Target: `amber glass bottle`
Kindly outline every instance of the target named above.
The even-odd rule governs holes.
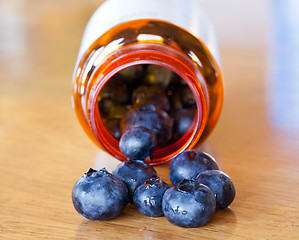
[[[154,153],[153,164],[160,164],[169,161],[177,154],[185,149],[195,148],[203,142],[213,129],[220,115],[223,98],[222,76],[219,64],[219,58],[215,33],[210,23],[195,0],[108,0],[99,7],[90,20],[85,31],[73,77],[73,105],[80,123],[87,134],[99,147],[122,161],[126,159],[118,147],[119,139],[111,134],[106,127],[104,117],[99,108],[98,99],[104,86],[123,70],[138,65],[144,66],[157,65],[170,70],[181,79],[182,84],[188,86],[192,92],[194,101],[196,105],[194,118],[188,130],[179,138],[157,148]],[[179,88],[175,87],[167,91],[168,96],[174,94]]]

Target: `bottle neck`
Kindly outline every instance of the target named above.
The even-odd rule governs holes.
[[[160,164],[169,161],[181,151],[194,147],[199,140],[206,125],[209,111],[209,100],[208,92],[205,80],[203,76],[191,59],[176,49],[164,45],[152,43],[139,43],[126,46],[109,55],[106,59],[102,59],[100,64],[94,70],[91,77],[93,84],[89,84],[87,91],[87,117],[91,128],[97,140],[104,149],[113,156],[121,160],[126,160],[125,156],[119,151],[118,140],[111,136],[103,124],[98,108],[97,98],[105,83],[116,73],[128,67],[140,64],[153,64],[168,68],[181,77],[188,85],[192,91],[197,105],[197,110],[190,130],[179,140],[164,147],[157,149],[154,153],[154,159],[152,163],[154,165]]]

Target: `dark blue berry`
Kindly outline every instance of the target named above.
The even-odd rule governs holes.
[[[123,180],[126,184],[128,188],[130,201],[132,204],[133,200],[133,195],[136,188],[143,184],[146,180],[153,177],[157,177],[157,174],[154,168],[142,160],[126,160],[118,165],[114,170],[112,174],[118,177]]]
[[[102,169],[98,171],[91,169],[81,177],[75,184],[72,191],[72,198],[73,204],[78,213],[84,217],[90,220],[96,220],[100,221],[114,218],[121,214],[121,213],[127,204],[129,199],[128,190],[124,182],[117,177],[109,173],[106,169]]]
[[[216,202],[215,197],[213,193],[206,185],[200,184],[195,180],[185,180],[175,185],[171,188],[167,190],[164,194],[162,202],[162,208],[163,212],[166,217],[172,224],[183,227],[188,228],[192,228],[201,226],[206,224],[210,219],[215,210],[216,206]]]
[[[159,177],[155,177],[157,178],[152,178],[145,181],[145,183],[141,185],[135,190],[133,199],[136,207],[141,213],[147,216],[154,217],[158,217],[163,215],[162,208],[162,200],[164,193],[170,186],[166,183],[162,181]]]
[[[195,114],[195,110],[191,109],[183,109],[176,111],[174,115],[173,134],[172,139],[175,141],[179,139],[188,131],[192,124],[194,119]]]
[[[132,102],[134,107],[140,107],[144,105],[154,105],[159,108],[167,112],[168,112],[170,108],[169,101],[166,95],[162,89],[159,86],[155,85],[149,85],[151,86],[145,85],[141,85],[134,90],[132,96]]]
[[[164,89],[168,86],[173,77],[174,73],[169,69],[161,66],[155,65],[148,65],[146,69],[146,75],[142,82],[144,83],[142,84],[154,85],[158,85]]]
[[[170,139],[172,135],[172,129],[173,123],[171,119],[167,113],[158,108],[153,105],[146,105],[141,107],[132,109],[122,118],[121,123],[121,131],[122,133],[128,129],[135,127],[143,127],[148,129],[152,131],[156,136],[157,141],[158,145],[163,145],[167,143]]]
[[[223,172],[218,170],[208,170],[203,172],[198,176],[198,177],[197,181],[209,187],[213,192],[215,194],[217,206],[218,209],[222,209],[227,207],[231,204],[234,199],[235,195],[235,188],[233,183],[229,176]]]
[[[151,131],[145,128],[141,127],[135,127],[125,131],[122,135],[119,142],[119,147],[121,152],[129,159],[145,159],[152,156],[154,150],[156,145],[156,139],[155,134]]]
[[[209,155],[206,153],[194,150],[186,150],[177,155],[172,161],[169,168],[169,173],[170,179],[173,184],[180,182],[185,179],[190,179],[195,178],[202,172],[206,170],[217,170],[219,169],[216,162],[213,157]]]

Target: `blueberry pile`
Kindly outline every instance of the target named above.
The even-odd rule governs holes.
[[[166,191],[163,198],[162,207],[163,213],[170,222],[178,226],[189,228],[190,227],[198,227],[207,223],[216,209],[222,209],[228,207],[234,199],[235,195],[235,190],[234,185],[230,177],[221,171],[218,170],[218,165],[213,157],[206,153],[194,150],[186,150],[175,157],[170,164],[169,171],[170,179],[174,185],[173,187]]]
[[[81,177],[75,184],[72,191],[72,198],[73,204],[78,213],[84,217],[90,220],[106,220],[114,218],[118,216],[124,209],[128,203],[129,199],[128,190],[124,182],[110,173],[105,169],[97,170],[91,169]]]
[[[164,215],[172,224],[187,228],[192,228],[204,225],[209,221],[216,209],[222,209],[228,207],[234,199],[235,195],[235,189],[232,180],[226,174],[219,170],[216,161],[209,155],[203,152],[192,150],[186,150],[176,156],[172,161],[170,165],[169,173],[173,186],[171,187],[159,178],[154,168],[143,159],[129,159],[121,163],[110,173],[104,168],[100,170],[91,169],[80,178],[75,184],[73,188],[72,195],[73,204],[78,213],[87,219],[98,221],[108,220],[119,216],[125,208],[127,204],[135,204],[138,211],[146,216],[153,217],[159,217]]]
[[[141,64],[129,67],[115,74],[103,87],[98,97],[98,106],[100,115],[104,125],[110,134],[116,139],[120,141],[120,150],[127,158],[134,159],[139,159],[152,158],[154,150],[165,146],[178,140],[188,132],[193,122],[197,106],[192,91],[183,79],[167,68],[156,65]],[[142,139],[136,142],[137,135],[143,134]],[[144,146],[150,146],[149,148]]]
[[[87,219],[98,221],[108,220],[119,216],[128,204],[134,204],[139,212],[150,217],[165,216],[172,224],[187,228],[202,226],[208,222],[216,209],[228,208],[235,196],[235,189],[232,181],[226,174],[220,171],[216,162],[209,154],[194,150],[186,150],[177,155],[172,161],[169,168],[169,175],[173,186],[171,187],[160,179],[155,170],[148,162],[153,159],[155,150],[180,139],[188,132],[193,122],[196,110],[196,103],[192,92],[186,83],[177,75],[168,69],[154,65],[137,65],[125,69],[117,73],[105,84],[98,97],[98,106],[100,115],[104,125],[111,135],[119,141],[119,149],[128,160],[121,163],[110,173],[104,168],[100,170],[91,169],[86,173],[75,183],[72,193],[73,204],[78,213]]]

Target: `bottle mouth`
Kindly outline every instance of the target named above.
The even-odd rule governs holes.
[[[184,150],[193,148],[199,140],[207,122],[208,104],[208,97],[203,76],[190,60],[178,51],[168,47],[155,44],[149,44],[145,43],[142,45],[134,46],[134,44],[121,49],[116,53],[110,55],[107,64],[103,64],[95,70],[91,77],[97,80],[90,92],[88,99],[88,111],[91,127],[95,136],[104,149],[113,156],[122,161],[128,159],[120,152],[119,145],[119,136],[113,136],[107,124],[107,117],[99,104],[105,87],[121,74],[126,71],[137,66],[148,69],[151,66],[158,66],[170,70],[174,75],[176,80],[179,78],[183,85],[187,87],[192,92],[195,104],[193,119],[185,133],[175,139],[171,138],[167,143],[157,147],[153,154],[153,158],[146,160],[152,165],[157,165],[165,163],[169,161],[178,154]],[[172,91],[166,91],[167,96],[172,96],[178,90],[176,85]],[[172,119],[175,117],[171,107],[168,113]],[[107,107],[107,114],[109,114],[109,100],[103,108]],[[120,92],[123,90],[113,86],[116,91]],[[116,98],[121,101],[121,94]],[[122,51],[121,55],[119,51]]]

